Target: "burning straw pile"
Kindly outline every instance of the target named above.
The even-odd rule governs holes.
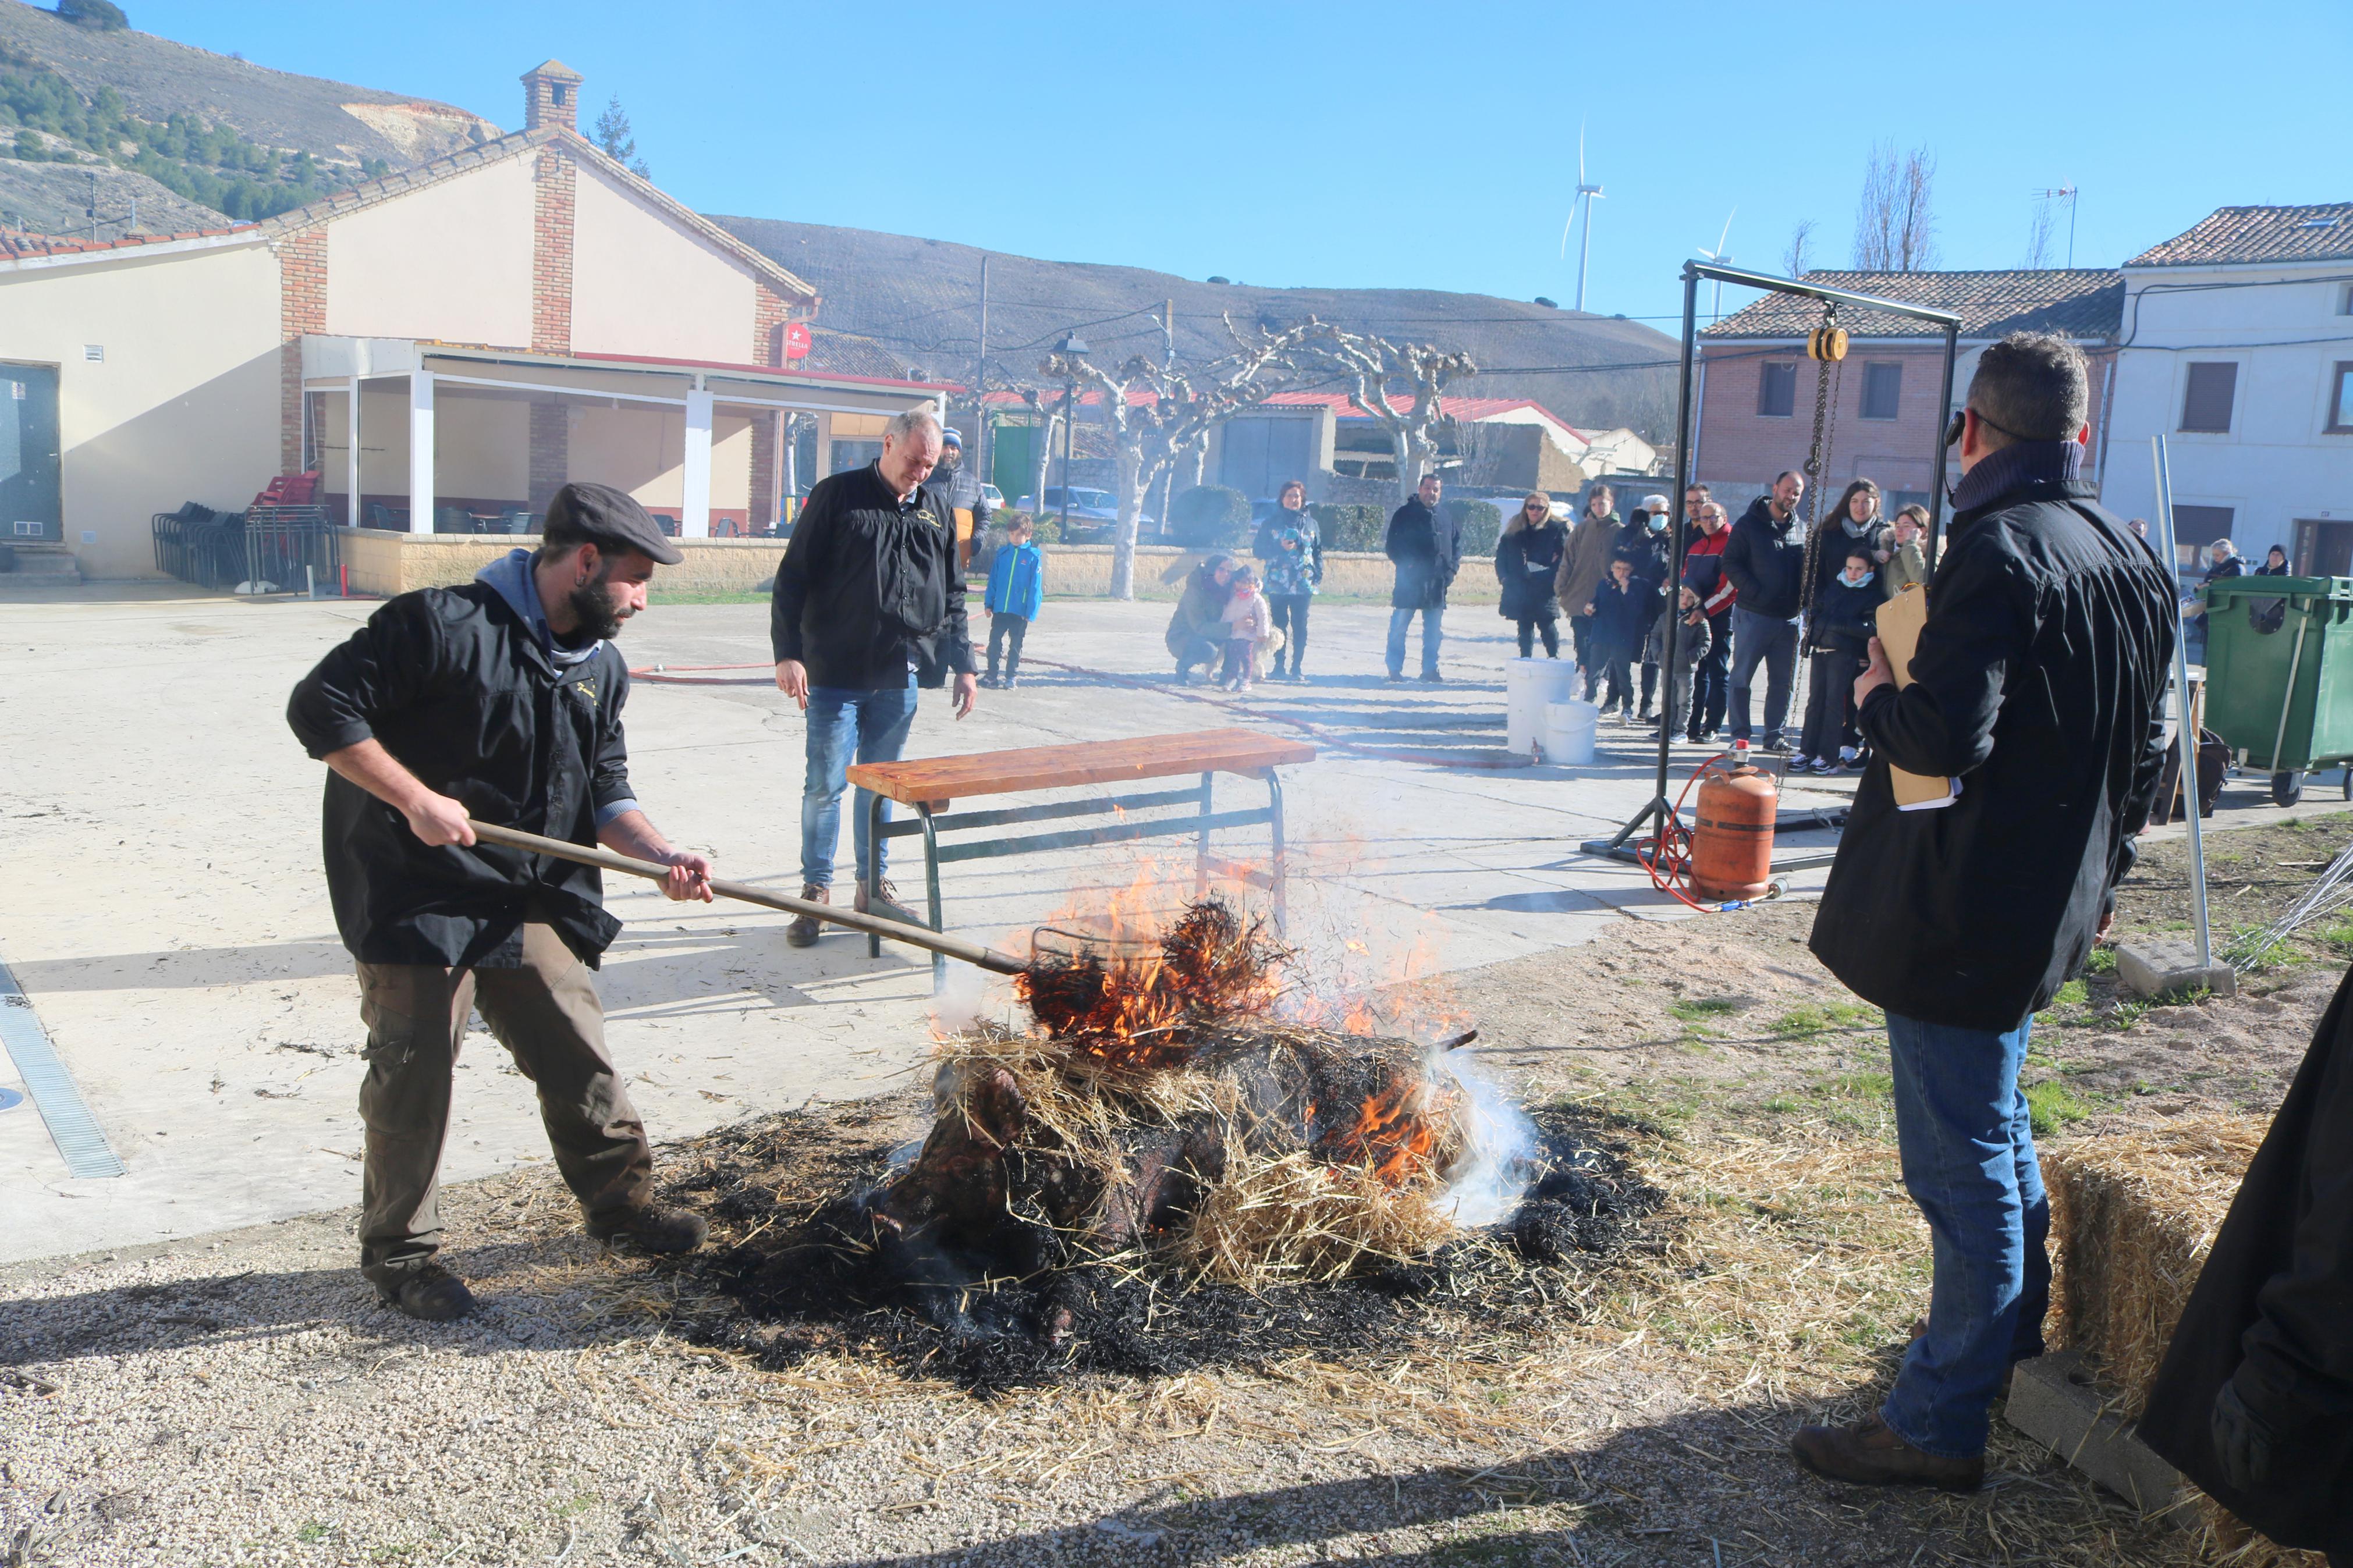
[[[786,1140],[761,1129],[677,1184],[682,1197],[704,1191],[727,1247],[698,1268],[753,1317],[704,1327],[776,1363],[847,1342],[887,1342],[972,1384],[1007,1384],[1079,1367],[1150,1373],[1311,1343],[1369,1347],[1392,1341],[1420,1303],[1485,1304],[1487,1318],[1569,1310],[1580,1258],[1622,1246],[1659,1199],[1591,1130],[1555,1111],[1539,1129],[1449,1063],[1446,1047],[1278,1016],[1279,1005],[1289,952],[1213,899],[1192,905],[1155,942],[1080,942],[1040,959],[1018,984],[1035,1027],[979,1026],[941,1041],[930,1125],[913,1154],[870,1146],[819,1195],[796,1192],[820,1173],[789,1166]]]

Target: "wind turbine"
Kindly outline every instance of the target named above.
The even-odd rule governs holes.
[[[1580,257],[1574,308],[1581,312],[1585,306],[1586,283],[1590,243],[1591,203],[1603,197],[1602,185],[1587,183],[1584,142],[1585,124],[1580,121],[1578,144],[1578,181],[1568,220],[1565,223],[1561,244],[1560,257],[1565,260],[1567,241],[1571,228],[1576,224],[1578,201],[1584,203],[1585,226],[1580,245]]]
[[[1695,247],[1697,253],[1718,266],[1729,266],[1735,258],[1725,248],[1730,226],[1736,210],[1736,205],[1727,215],[1727,218],[1719,237],[1718,247],[1714,250]],[[1721,319],[1721,293],[1723,283],[1720,279],[1714,280],[1714,292],[1712,307],[1712,320]]]

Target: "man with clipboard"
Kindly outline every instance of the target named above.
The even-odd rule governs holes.
[[[2172,581],[2146,542],[2096,505],[2083,469],[2090,383],[2082,353],[2059,335],[2016,332],[1985,351],[1946,441],[1958,445],[1961,471],[1947,548],[1929,584],[1883,605],[1869,666],[1854,684],[1859,725],[1873,751],[1819,909],[1810,947],[1843,984],[1886,1012],[1903,1177],[1933,1233],[1934,1280],[1926,1332],[1913,1342],[1882,1410],[1852,1427],[1806,1426],[1791,1441],[1800,1464],[1838,1480],[1974,1490],[1982,1481],[1989,1411],[2014,1361],[2039,1353],[2049,1293],[2048,1210],[2019,1077],[2034,1013],[2047,1005],[2112,919],[2114,894],[2152,805],[2164,753],[2163,702],[2176,628]],[[1916,625],[1916,640],[1900,674],[1888,655]]]

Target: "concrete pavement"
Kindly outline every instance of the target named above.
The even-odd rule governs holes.
[[[1,603],[0,950],[128,1170],[118,1179],[72,1180],[30,1106],[0,1114],[0,1262],[154,1240],[349,1204],[358,1195],[357,1000],[320,873],[319,766],[302,756],[280,717],[290,685],[375,607],[367,602],[244,602],[174,588],[103,587]],[[960,724],[927,692],[910,750],[916,756],[1252,723],[1318,740],[1324,754],[1285,778],[1293,858],[1293,930],[1321,984],[1366,985],[1592,942],[1627,918],[1683,918],[1638,869],[1580,854],[1650,795],[1650,752],[1636,731],[1604,724],[1599,765],[1579,770],[1508,765],[1501,748],[1508,626],[1482,605],[1453,611],[1443,687],[1379,679],[1385,609],[1326,605],[1316,609],[1307,688],[1264,684],[1246,698],[1167,685],[1163,606],[1054,601],[1031,633],[1024,680]],[[784,918],[750,907],[674,905],[616,878],[609,901],[628,925],[602,972],[613,1047],[657,1142],[793,1103],[874,1093],[922,1064],[935,1008],[924,958],[839,933],[804,952],[784,944]],[[795,890],[804,723],[755,668],[698,676],[747,684],[638,683],[628,711],[634,782],[653,816],[674,839],[716,853],[726,875]],[[1017,946],[1038,921],[1097,904],[1154,860],[1187,887],[1189,845],[1167,841],[950,866],[944,875],[951,927]],[[456,1180],[546,1157],[530,1091],[495,1042],[479,1033],[468,1041],[446,1173]],[[662,605],[658,595],[621,644],[638,668],[765,664],[766,608],[757,605]],[[1008,993],[959,973],[948,1013],[1004,1012]],[[1221,854],[1262,858],[1263,837],[1236,835]],[[1220,800],[1256,800],[1259,785],[1225,779]],[[900,886],[921,896],[919,862],[900,859]],[[1834,802],[1842,780],[1787,803]]]

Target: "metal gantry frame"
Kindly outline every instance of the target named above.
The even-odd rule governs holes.
[[[1686,261],[1683,273],[1684,293],[1680,361],[1675,482],[1671,493],[1672,515],[1670,605],[1683,571],[1688,526],[1686,494],[1695,480],[1693,424],[1698,286],[1705,279],[1899,315],[1941,327],[1945,337],[1940,399],[1930,494],[1930,525],[1926,563],[1934,573],[1945,515],[1947,453],[1942,436],[1952,401],[1960,318],[1955,313],[1790,279],[1710,263]],[[1655,822],[1662,834],[1675,813],[1668,795],[1672,745],[1676,728],[1662,711],[1653,797],[1609,838],[1585,841],[1584,852],[1640,864],[1632,841],[1645,825]],[[1671,698],[1682,616],[1669,616],[1662,651],[1663,695]],[[1830,857],[1818,856],[1781,862],[1776,869],[1798,869],[1828,863]],[[1817,811],[1803,826],[1825,826]],[[1828,476],[1810,476],[1818,485]]]

